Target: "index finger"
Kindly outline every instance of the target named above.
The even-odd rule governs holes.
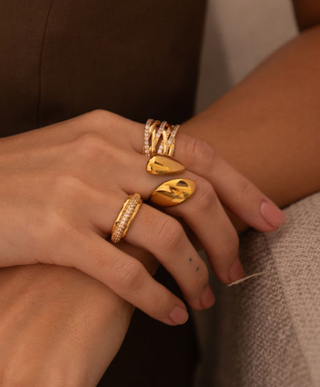
[[[174,157],[184,164],[187,169],[207,179],[214,187],[222,203],[249,225],[260,231],[267,232],[273,231],[282,225],[285,220],[285,214],[262,192],[248,179],[230,165],[221,157],[205,142],[187,135],[180,133],[178,138]]]
[[[220,156],[205,142],[201,140],[182,133],[183,125],[177,135],[175,150],[173,157],[183,164],[188,170],[208,180],[213,186],[222,204],[230,210],[250,226],[262,232],[270,232],[275,230],[281,226],[285,220],[285,214],[260,190],[247,178],[230,165]],[[135,151],[141,154],[144,140],[143,136],[144,130],[144,126],[140,124],[134,123],[130,132],[130,140]]]

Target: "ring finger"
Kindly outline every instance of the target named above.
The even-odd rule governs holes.
[[[169,214],[180,217],[188,224],[204,246],[209,258],[213,269],[219,278],[225,283],[229,283],[237,280],[243,277],[244,273],[238,257],[238,246],[239,242],[238,235],[223,207],[211,184],[206,180],[188,171],[186,171],[177,176],[182,179],[184,178],[194,180],[197,185],[197,189],[191,198],[178,206],[167,208],[166,210]],[[159,185],[165,181],[173,178],[169,176],[150,176],[144,172],[146,161],[145,156],[137,155],[133,163],[136,167],[131,171],[130,178],[122,181],[121,185],[123,190],[130,191],[134,187],[145,199],[149,198],[152,191]]]
[[[157,259],[171,274],[177,282],[185,298],[192,307],[196,309],[202,309],[211,306],[214,301],[213,295],[208,285],[208,271],[206,265],[190,242],[179,222],[170,216],[159,211],[144,203],[137,214],[126,235],[126,241],[153,254]],[[100,199],[95,200],[96,204],[95,210],[92,207],[91,220],[94,225],[106,235],[109,234],[113,224],[124,201],[127,196],[121,194],[106,203],[105,196],[101,193]]]

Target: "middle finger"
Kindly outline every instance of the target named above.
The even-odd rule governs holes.
[[[229,283],[238,280],[243,277],[244,273],[238,257],[238,248],[239,242],[238,235],[223,207],[211,184],[206,180],[196,175],[189,171],[185,171],[177,177],[191,179],[197,183],[197,189],[191,198],[178,206],[167,208],[165,211],[175,216],[181,217],[191,228],[203,245],[207,253],[213,269],[219,278],[225,283]],[[130,178],[122,181],[121,187],[124,191],[129,192],[133,190],[140,193],[144,199],[148,199],[155,188],[165,181],[172,179],[170,176],[152,176],[145,173],[146,157],[139,155],[133,155],[131,161],[135,167],[131,169]]]

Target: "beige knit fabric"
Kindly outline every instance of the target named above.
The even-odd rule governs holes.
[[[263,276],[250,279],[232,289],[219,284],[215,285],[218,301],[210,320],[203,315],[197,315],[204,358],[197,381],[198,387],[297,387],[320,387],[320,192],[296,203],[286,209],[287,222],[279,231],[269,234],[248,231],[241,239],[241,255],[247,274],[266,271]]]

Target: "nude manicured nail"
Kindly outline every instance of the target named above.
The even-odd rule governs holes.
[[[274,203],[268,201],[264,201],[261,205],[260,210],[261,214],[265,220],[268,224],[275,228],[278,228],[285,222],[286,218],[284,212],[277,207]]]
[[[241,279],[245,276],[245,273],[242,265],[239,259],[237,259],[233,264],[229,270],[229,273],[230,283],[237,281]]]
[[[205,308],[210,308],[215,302],[215,297],[210,287],[211,286],[207,286],[204,292],[201,297],[200,302],[202,307]]]
[[[180,306],[175,306],[172,310],[169,316],[170,320],[175,324],[180,325],[184,324],[188,319],[189,317],[188,313],[185,309]]]

